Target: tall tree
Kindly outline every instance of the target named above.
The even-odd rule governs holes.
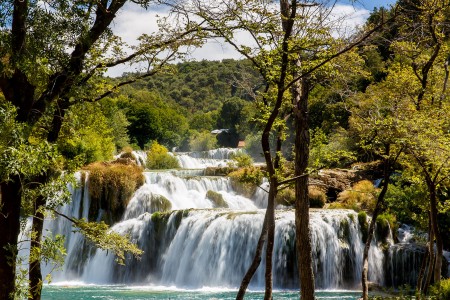
[[[181,44],[196,44],[192,37],[198,30],[199,23],[192,23],[187,19],[180,19],[163,25],[160,32],[141,36],[139,45],[132,47],[128,53],[125,46],[112,32],[110,27],[113,21],[127,3],[134,3],[144,8],[152,4],[152,0],[126,1],[128,0],[74,1],[64,0],[56,1],[9,0],[0,3],[0,89],[6,101],[15,107],[17,125],[26,129],[22,131],[24,145],[31,144],[30,136],[39,129],[48,132],[47,143],[52,143],[57,140],[66,111],[73,104],[85,101],[97,101],[109,95],[118,87],[152,75],[161,70],[166,62],[176,57]],[[20,214],[21,202],[24,197],[24,186],[30,180],[21,168],[12,170],[8,166],[2,171],[5,175],[0,183],[0,196],[1,200],[0,227],[8,230],[0,236],[0,257],[9,258],[0,260],[0,299],[9,299],[15,290],[15,264],[17,253],[17,239],[20,228]],[[110,86],[99,84],[96,78],[110,68],[121,64],[143,62],[149,67],[143,73]],[[35,174],[46,177],[47,169],[35,170]]]
[[[270,188],[267,210],[254,258],[241,284],[237,299],[243,299],[247,287],[261,260],[262,248],[266,242],[266,280],[265,299],[272,299],[272,270],[271,270],[274,228],[274,200],[278,189],[297,180],[298,197],[296,207],[297,247],[301,277],[302,299],[314,299],[314,279],[312,271],[311,251],[308,220],[309,204],[306,196],[307,186],[307,176],[306,167],[309,150],[308,136],[307,105],[310,76],[333,59],[349,51],[378,28],[370,30],[348,43],[332,38],[330,25],[334,22],[328,17],[333,7],[334,1],[279,1],[280,7],[269,1],[197,1],[171,3],[180,14],[193,14],[205,21],[212,36],[222,38],[253,64],[266,82],[265,92],[260,94],[257,102],[260,112],[263,130],[261,141],[267,169]],[[278,169],[280,160],[278,150],[282,147],[280,138],[272,150],[268,139],[271,132],[282,138],[283,132],[284,117],[294,109],[298,126],[297,157],[299,166],[296,177],[289,179],[282,178]],[[237,38],[244,34],[248,37],[245,45]]]

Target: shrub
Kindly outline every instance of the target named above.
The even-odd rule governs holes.
[[[229,207],[225,200],[224,201],[223,195],[217,192],[210,190],[208,190],[206,194],[206,198],[210,200],[213,204],[215,208],[227,208]]]
[[[375,195],[376,189],[370,180],[363,180],[355,184],[351,190],[347,190],[342,192],[338,195],[337,201],[342,203],[343,207],[352,209],[357,210],[365,210],[370,212],[374,209],[376,201]]]
[[[231,155],[231,159],[233,160],[232,164],[239,168],[251,167],[253,164],[253,160],[251,156],[243,152],[238,152]]]
[[[311,185],[308,189],[308,196],[310,203],[310,207],[313,208],[323,208],[327,200],[327,196],[326,196],[325,192],[318,188]]]
[[[152,142],[150,146],[149,150],[147,154],[147,168],[152,169],[169,169],[180,168],[179,162],[176,157],[172,156],[166,148],[156,142]]]
[[[110,224],[119,220],[134,192],[144,183],[144,179],[141,168],[134,164],[108,163],[94,163],[89,165],[85,168],[89,173],[88,179],[89,189],[89,194],[91,198],[91,202],[89,212],[89,220],[95,220],[98,213],[99,209],[104,209],[109,215],[105,217],[105,221]]]
[[[450,299],[450,278],[448,279],[441,280],[439,284],[436,284],[431,287],[431,295],[438,297],[436,298],[442,300],[446,299]]]
[[[276,199],[276,203],[281,205],[288,206],[293,206],[295,203],[295,190],[291,188],[287,188],[287,189],[280,190],[277,194]]]
[[[243,195],[249,198],[255,193],[256,189],[262,182],[264,175],[260,168],[252,166],[252,167],[243,168],[230,173],[228,175],[231,179],[231,183],[234,190]]]

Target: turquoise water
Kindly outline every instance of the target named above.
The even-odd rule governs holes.
[[[111,300],[138,300],[161,299],[228,299],[235,299],[236,291],[226,290],[199,290],[195,291],[174,289],[167,289],[143,287],[115,286],[98,286],[94,285],[80,286],[58,286],[50,285],[43,288],[42,300],[86,300],[90,299]],[[317,299],[340,299],[355,300],[359,298],[361,292],[345,291],[320,291],[316,293]],[[276,291],[274,294],[274,299],[298,299],[299,293],[295,291]],[[245,299],[249,299],[254,300],[259,299],[263,299],[264,293],[260,292],[251,291],[246,294]]]

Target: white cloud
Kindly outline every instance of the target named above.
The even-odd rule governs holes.
[[[121,13],[119,13],[113,25],[113,31],[125,42],[130,45],[137,45],[137,39],[140,35],[145,33],[149,34],[157,30],[157,19],[168,15],[168,11],[159,7],[152,7],[148,10],[144,10],[135,4],[130,4],[125,7]],[[337,4],[332,13],[331,18],[344,20],[336,30],[339,34],[350,33],[358,26],[363,25],[370,12],[366,9],[343,4]],[[200,60],[204,59],[208,60],[237,59],[243,58],[233,47],[223,42],[223,40],[217,39],[209,41],[202,47],[194,50],[188,58],[196,60]],[[107,76],[119,76],[124,72],[132,72],[137,70],[138,66],[123,65],[125,66],[115,67],[107,72]],[[243,42],[241,43],[245,44],[246,36],[242,34]]]

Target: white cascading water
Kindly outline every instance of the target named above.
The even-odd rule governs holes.
[[[263,189],[258,189],[252,199],[237,195],[228,178],[200,176],[200,171],[175,171],[145,172],[145,184],[139,188],[129,202],[121,221],[113,226],[112,230],[128,235],[145,252],[140,261],[130,258],[125,266],[117,266],[112,255],[89,246],[79,234],[71,233],[71,226],[66,220],[58,219],[46,223],[46,227],[53,233],[65,234],[68,253],[63,271],[55,274],[53,281],[80,280],[86,283],[106,284],[119,283],[176,286],[181,288],[224,287],[237,288],[252,259],[264,217],[264,210],[260,209],[267,203],[267,196]],[[363,244],[360,224],[356,212],[349,210],[311,210],[310,215],[310,224],[313,249],[313,260],[317,287],[325,289],[356,288],[360,280]],[[298,282],[295,249],[295,223],[293,210],[277,210],[274,255],[274,287],[279,288],[297,288]],[[397,271],[387,266],[393,252],[384,252],[380,241],[375,239],[371,247],[369,281],[390,285],[390,281],[384,281],[387,271],[393,273]],[[83,188],[73,189],[73,202],[61,209],[66,215],[80,218],[89,216],[89,188],[86,183]],[[172,205],[172,212],[153,214],[158,210],[152,201],[162,195]],[[213,208],[215,204],[206,197],[207,191],[213,191],[222,195],[229,208]],[[264,288],[263,268],[259,268],[251,284],[252,288]],[[227,154],[222,150],[211,153],[211,157],[221,155],[216,164],[225,163],[231,151]],[[205,154],[185,154],[202,165]],[[388,239],[387,246],[392,245],[392,241]]]

